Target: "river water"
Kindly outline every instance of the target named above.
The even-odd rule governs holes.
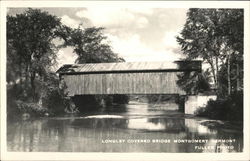
[[[210,120],[195,117],[178,112],[174,106],[161,104],[156,105],[152,104],[131,102],[127,105],[115,105],[105,110],[99,110],[92,112],[87,112],[81,115],[71,115],[59,117],[48,117],[19,121],[12,121],[7,123],[7,147],[8,151],[29,152],[166,152],[170,153],[187,152],[243,152],[243,132],[236,126],[231,126],[222,121]]]

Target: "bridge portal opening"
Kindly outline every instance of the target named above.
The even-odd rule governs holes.
[[[112,110],[115,108],[126,108],[124,107],[128,105],[131,106],[141,105],[145,105],[147,104],[150,108],[152,110],[179,111],[183,111],[183,103],[182,96],[177,95],[157,94],[151,95],[153,94],[144,95],[146,94],[140,95],[124,95],[118,94],[116,95],[79,95],[72,97],[72,100],[79,111],[83,113],[87,111],[97,111],[101,109],[106,110]]]

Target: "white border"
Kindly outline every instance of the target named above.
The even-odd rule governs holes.
[[[1,123],[1,160],[211,160],[250,160],[249,137],[249,112],[250,114],[249,85],[250,79],[249,67],[250,41],[249,37],[250,29],[249,24],[250,12],[249,14],[250,5],[250,1],[176,1],[105,1],[1,1],[1,10],[0,8],[1,16],[1,52],[0,56],[1,72],[0,78],[1,84],[0,83]],[[6,139],[6,15],[8,7],[93,7],[98,5],[105,7],[121,7],[128,8],[132,6],[148,7],[153,8],[244,8],[244,85],[244,148],[242,153],[85,153],[45,152],[7,152]]]

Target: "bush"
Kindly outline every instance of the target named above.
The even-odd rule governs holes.
[[[199,116],[208,117],[212,119],[216,119],[232,121],[243,121],[243,92],[236,92],[238,93],[234,93],[228,97],[223,99],[211,100],[210,100],[205,108],[199,108],[196,112],[197,115]]]
[[[59,114],[64,113],[64,110],[68,103],[66,102],[69,101],[65,99],[61,93],[62,92],[58,89],[51,89],[51,91],[48,91],[46,95],[43,99],[43,106],[47,108],[49,111],[49,113],[54,114]]]
[[[48,113],[48,109],[43,107],[40,105],[36,103],[29,102],[25,102],[18,100],[17,102],[16,100],[16,105],[20,112],[21,110],[23,114],[24,113],[29,113],[34,115],[43,116],[47,111]]]
[[[48,109],[49,113],[54,114],[59,114],[64,113],[66,108],[70,106],[70,100],[67,96],[67,93],[65,92],[67,87],[66,86],[62,81],[60,84],[60,81],[56,75],[52,74],[50,74],[47,78],[42,87],[43,88],[42,90],[43,94],[41,94],[42,101],[42,105]]]
[[[43,107],[37,103],[33,102],[29,94],[30,90],[28,89],[26,89],[19,84],[14,84],[16,85],[7,85],[7,119],[10,120],[16,119],[20,118],[22,114],[27,113],[28,113],[34,116],[41,116],[48,112],[48,109]]]
[[[35,116],[44,116],[46,112],[47,113],[55,115],[55,114],[59,114],[64,113],[64,109],[68,106],[69,106],[70,100],[66,98],[67,93],[65,93],[66,86],[63,84],[59,87],[60,82],[58,78],[55,74],[51,73],[48,73],[45,78],[41,81],[41,80],[35,80],[37,92],[34,97],[32,94],[30,86],[25,86],[21,84],[7,85],[7,115],[8,119],[11,119],[21,115],[25,113],[28,113]]]

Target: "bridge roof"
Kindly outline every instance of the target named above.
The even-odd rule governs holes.
[[[105,63],[85,64],[68,64],[64,65],[59,69],[58,69],[57,73],[62,74],[66,74],[97,73],[111,73],[116,72],[120,73],[125,72],[134,72],[155,71],[176,71],[197,70],[201,70],[201,62],[199,61],[171,61],[173,62],[167,61],[163,61],[165,62],[129,62],[109,63]]]

